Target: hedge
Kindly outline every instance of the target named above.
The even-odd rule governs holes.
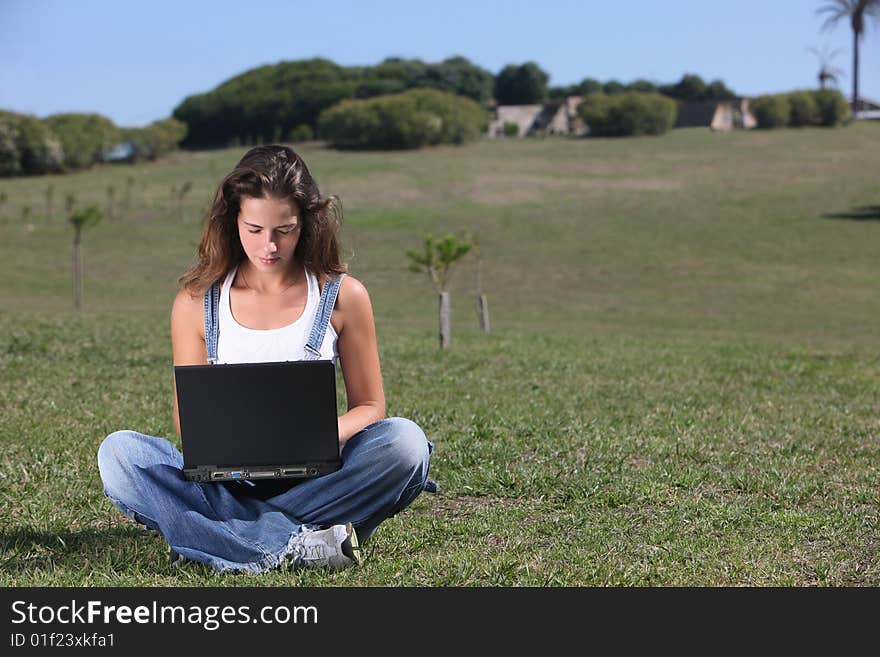
[[[675,101],[657,93],[631,92],[613,94],[599,93],[588,94],[578,108],[578,113],[588,127],[588,135],[606,137],[615,136],[661,135],[671,129],[676,120],[678,108]]]
[[[416,89],[405,92],[363,100],[345,100],[321,113],[318,121],[319,135],[333,147],[359,149],[409,149],[444,143],[459,144],[475,140],[486,131],[488,120],[487,113],[473,100],[446,92],[428,89]]]
[[[849,106],[839,91],[827,89],[819,90],[800,90],[782,94],[760,96],[753,101],[751,107],[759,128],[768,129],[783,127],[822,126],[831,127],[848,122],[850,115]]]

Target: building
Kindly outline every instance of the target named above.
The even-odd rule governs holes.
[[[583,98],[579,96],[569,96],[563,100],[545,104],[497,106],[495,119],[489,125],[488,135],[492,138],[505,137],[505,125],[510,126],[511,136],[521,137],[537,135],[563,135],[582,136],[588,133],[588,128],[578,114],[577,109]],[[749,129],[757,127],[757,122],[750,111],[748,97],[724,101],[679,103],[675,127],[707,127],[714,131],[728,131],[742,128]]]
[[[508,136],[522,137],[536,135],[572,135],[579,136],[586,133],[586,128],[576,111],[582,99],[580,96],[569,96],[563,100],[545,104],[497,106],[494,120],[489,124],[488,135],[493,138],[506,136],[505,126],[509,126],[512,133],[514,125],[517,132]]]
[[[857,120],[880,120],[880,102],[876,101],[860,96],[858,104],[854,109],[853,118]],[[850,97],[850,104],[852,107],[852,100]]]
[[[694,127],[707,127],[714,131],[728,131],[742,128],[749,129],[757,127],[757,121],[749,110],[749,98],[737,98],[732,100],[722,101],[694,102],[680,102],[678,108],[678,114],[673,128]]]

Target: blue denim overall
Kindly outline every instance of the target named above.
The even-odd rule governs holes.
[[[118,431],[107,436],[98,449],[98,464],[106,496],[127,516],[161,533],[172,549],[186,558],[208,564],[217,572],[235,570],[255,573],[280,565],[293,549],[293,541],[302,529],[313,529],[352,522],[361,541],[368,539],[382,521],[405,509],[424,489],[435,493],[437,484],[427,479],[432,446],[418,425],[404,418],[386,418],[366,427],[345,442],[341,455],[342,469],[327,475],[297,483],[292,480],[258,482],[202,483],[187,481],[182,474],[183,456],[168,440],[128,430]],[[306,360],[318,358],[342,277],[326,282],[306,347]],[[205,296],[206,343],[209,363],[217,362],[219,283],[215,283]]]

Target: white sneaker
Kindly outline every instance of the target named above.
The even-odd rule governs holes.
[[[356,533],[351,523],[343,525],[337,525],[321,530],[304,529],[295,537],[290,557],[292,566],[310,568],[327,567],[333,570],[341,569],[354,565],[360,565],[362,561],[361,552]]]

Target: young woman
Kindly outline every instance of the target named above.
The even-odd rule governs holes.
[[[168,440],[126,430],[108,435],[99,448],[98,463],[106,495],[126,515],[161,533],[170,546],[173,564],[190,559],[211,565],[216,571],[237,570],[256,572],[282,565],[343,567],[360,562],[359,542],[367,539],[382,521],[407,507],[423,489],[434,487],[427,478],[431,445],[417,424],[402,418],[385,418],[385,402],[371,302],[367,291],[341,264],[336,234],[342,217],[336,197],[322,197],[303,159],[290,148],[275,145],[252,148],[223,180],[216,193],[204,231],[196,264],[183,274],[170,316],[174,365],[283,361],[309,358],[340,359],[349,408],[338,420],[342,469],[298,484],[293,479],[252,482],[201,483],[184,480],[182,456]],[[210,318],[211,298],[220,298],[215,322]],[[176,393],[172,412],[178,436],[180,431]]]

